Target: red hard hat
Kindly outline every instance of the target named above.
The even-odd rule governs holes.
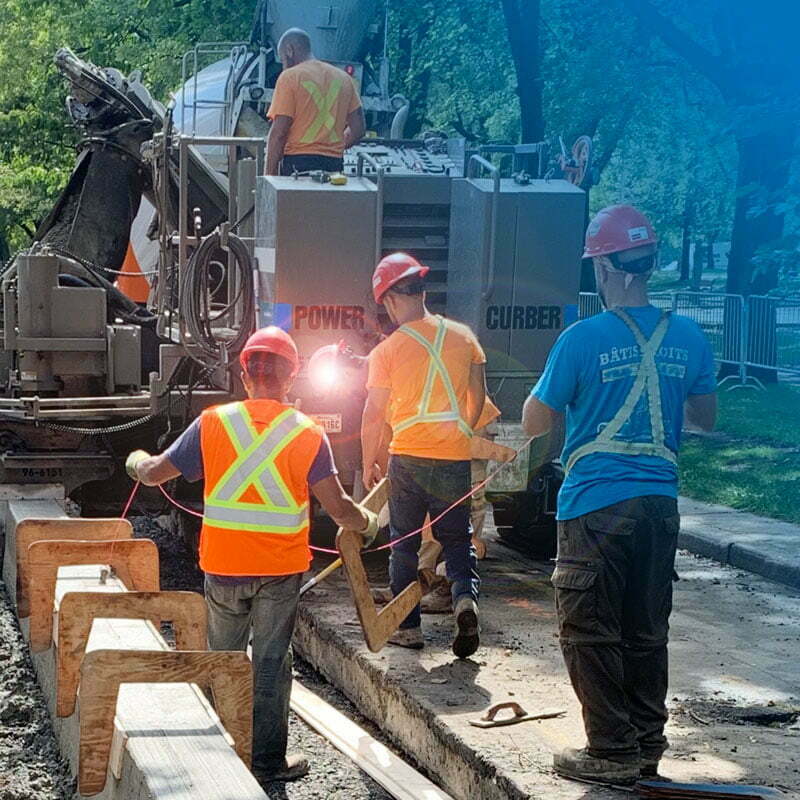
[[[384,294],[402,279],[417,275],[423,278],[429,271],[429,267],[422,265],[413,257],[405,253],[397,252],[383,258],[378,264],[373,274],[372,283],[375,301],[381,305]]]
[[[256,331],[250,336],[240,354],[240,365],[246,370],[247,361],[251,355],[258,352],[275,354],[284,358],[290,362],[293,368],[292,377],[296,376],[300,366],[299,354],[296,346],[290,335],[279,327],[269,326]]]
[[[658,239],[648,218],[631,205],[613,205],[605,208],[598,212],[589,225],[586,233],[584,258],[603,256],[646,245],[655,245]]]

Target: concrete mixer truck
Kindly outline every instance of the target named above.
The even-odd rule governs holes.
[[[402,138],[409,103],[391,92],[381,9],[375,0],[350,0],[327,8],[308,2],[262,1],[247,42],[197,44],[183,59],[183,85],[167,107],[153,99],[139,77],[90,64],[63,49],[55,61],[70,86],[68,114],[84,135],[73,176],[29,248],[7,263],[2,279],[2,369],[0,482],[8,483],[62,482],[88,514],[117,512],[127,487],[120,462],[131,447],[163,447],[204,407],[239,393],[236,354],[254,325],[279,324],[292,332],[305,363],[320,348],[344,342],[353,353],[366,355],[387,325],[371,298],[370,273],[381,254],[404,249],[431,267],[428,294],[431,309],[470,323],[486,348],[488,389],[503,413],[498,438],[510,445],[521,444],[520,409],[558,333],[576,318],[585,194],[573,181],[547,176],[549,162],[546,144],[469,149],[465,141],[438,135],[420,139]],[[265,110],[280,70],[274,47],[283,30],[303,26],[311,36],[316,56],[345,67],[359,85],[371,135],[345,154],[346,185],[319,184],[310,177],[264,177]],[[500,533],[515,545],[545,555],[551,547],[558,474],[553,442],[525,452],[489,485]],[[358,486],[362,380],[345,367],[320,383],[304,368],[295,389],[305,409],[328,430],[344,484]],[[201,506],[196,489],[182,483],[172,488],[185,505]],[[131,278],[147,290],[131,298]],[[142,497],[158,507],[160,495]],[[503,174],[498,157],[510,166]]]

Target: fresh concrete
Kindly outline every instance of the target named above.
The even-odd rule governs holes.
[[[583,744],[581,714],[564,669],[557,639],[549,564],[532,562],[493,542],[489,560],[482,562],[482,646],[474,658],[458,662],[451,653],[452,621],[449,616],[423,616],[426,647],[421,653],[388,646],[376,655],[367,650],[341,573],[310,593],[303,602],[296,638],[296,648],[449,793],[461,800],[519,800],[530,797],[563,800],[604,799],[620,796],[611,790],[560,780],[550,770],[552,751]],[[682,552],[672,624],[670,706],[673,714],[668,731],[672,744],[663,772],[676,779],[776,784],[794,789],[800,785],[800,730],[750,726],[692,718],[692,708],[729,708],[731,704],[797,709],[800,704],[800,670],[796,661],[800,642],[800,593]],[[561,707],[568,713],[562,718],[485,730],[468,725],[493,703],[514,699],[531,713]],[[370,572],[376,583],[386,579],[377,567]]]
[[[705,503],[682,497],[680,501],[681,525],[680,546],[692,552],[800,589],[800,526],[754,515],[724,506]]]

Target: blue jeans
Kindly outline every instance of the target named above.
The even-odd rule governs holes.
[[[424,525],[426,514],[433,520],[455,502],[466,495],[471,489],[471,461],[453,461],[397,455],[390,458],[388,474],[391,487],[389,502],[391,541],[396,540]],[[454,603],[463,595],[468,595],[477,601],[480,585],[475,550],[471,543],[470,502],[468,497],[431,526],[433,536],[441,544]],[[417,579],[418,553],[421,542],[421,533],[401,542],[391,550],[389,568],[391,589],[395,596]],[[421,620],[418,605],[400,625],[405,629],[419,627]]]
[[[291,640],[295,625],[302,574],[291,574],[286,576],[258,577],[247,583],[236,585],[223,584],[207,576],[205,580],[205,593],[208,610],[208,637],[210,650],[246,650],[251,631],[253,638],[252,658],[254,683],[253,712],[253,754],[252,763],[254,771],[270,773],[283,766],[287,747],[290,691],[292,680],[292,661]]]

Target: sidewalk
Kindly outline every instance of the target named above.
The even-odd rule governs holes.
[[[800,589],[800,526],[736,510],[726,506],[704,503],[681,496],[679,503],[681,518],[681,531],[679,537],[679,546],[695,553]]]

